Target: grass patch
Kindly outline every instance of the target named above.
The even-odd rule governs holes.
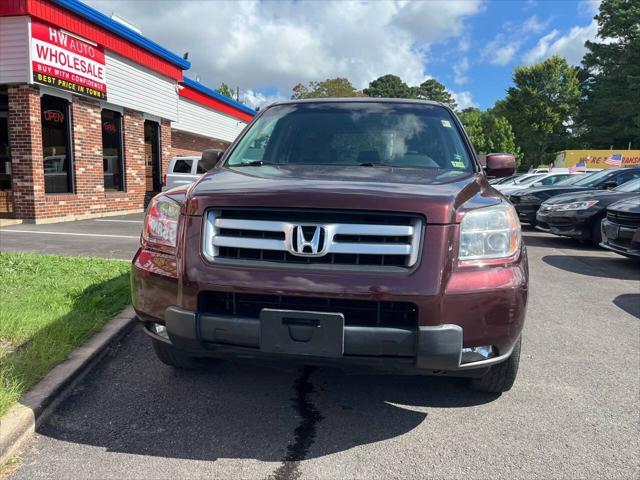
[[[21,395],[37,382],[53,367],[67,358],[70,353],[103,327],[104,324],[130,303],[129,262],[88,258],[78,258],[22,253],[0,253],[0,415],[4,414],[19,399]]]

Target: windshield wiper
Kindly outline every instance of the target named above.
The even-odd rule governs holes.
[[[231,165],[231,166],[236,167],[255,166],[272,165],[274,165],[273,164],[259,160],[255,160],[250,162],[244,163],[240,163],[235,165]]]
[[[362,162],[364,163],[360,163],[359,166],[369,167],[384,166],[393,167],[393,165],[387,163],[377,162]]]

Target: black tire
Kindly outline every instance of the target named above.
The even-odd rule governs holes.
[[[509,359],[491,367],[485,375],[476,379],[472,379],[471,386],[472,390],[488,393],[502,393],[511,389],[515,381],[518,371],[521,346],[521,338],[519,338],[515,346]]]
[[[602,241],[602,235],[601,226],[603,218],[597,218],[594,222],[594,223],[591,230],[591,243],[595,246],[599,246],[599,245]]]
[[[155,339],[152,339],[153,348],[158,359],[165,364],[172,367],[180,369],[194,369],[201,366],[200,360],[196,357],[189,356],[184,352],[177,349],[171,345]]]

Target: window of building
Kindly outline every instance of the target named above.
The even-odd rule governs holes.
[[[110,190],[120,191],[124,190],[124,172],[122,140],[122,117],[119,112],[103,109],[101,116],[102,144],[103,150],[104,184],[104,190]]]
[[[44,94],[41,98],[41,115],[45,188],[45,193],[68,193],[73,192],[73,161],[71,152],[70,119],[70,105],[67,100]]]

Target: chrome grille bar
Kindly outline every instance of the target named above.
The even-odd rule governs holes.
[[[238,260],[249,259],[260,261],[274,260],[272,255],[267,258],[266,252],[281,252],[283,256],[278,261],[286,263],[303,260],[309,264],[319,263],[362,264],[366,261],[378,262],[373,265],[403,267],[407,268],[413,266],[418,262],[423,223],[419,217],[405,217],[408,224],[341,223],[280,221],[263,220],[269,214],[260,209],[260,218],[233,218],[234,210],[228,211],[209,210],[206,215],[203,237],[203,254],[210,261],[214,262],[221,257],[227,260]],[[309,240],[303,233],[300,237],[300,229],[310,229],[314,233],[319,227],[322,231],[318,252],[305,251],[305,246],[299,247],[300,239]],[[384,214],[376,214],[372,219],[380,219]],[[286,220],[280,211],[280,218]],[[340,220],[340,215],[336,215],[335,219]],[[308,215],[313,219],[313,211]],[[368,220],[364,214],[362,221]],[[228,251],[235,252],[231,256]]]

